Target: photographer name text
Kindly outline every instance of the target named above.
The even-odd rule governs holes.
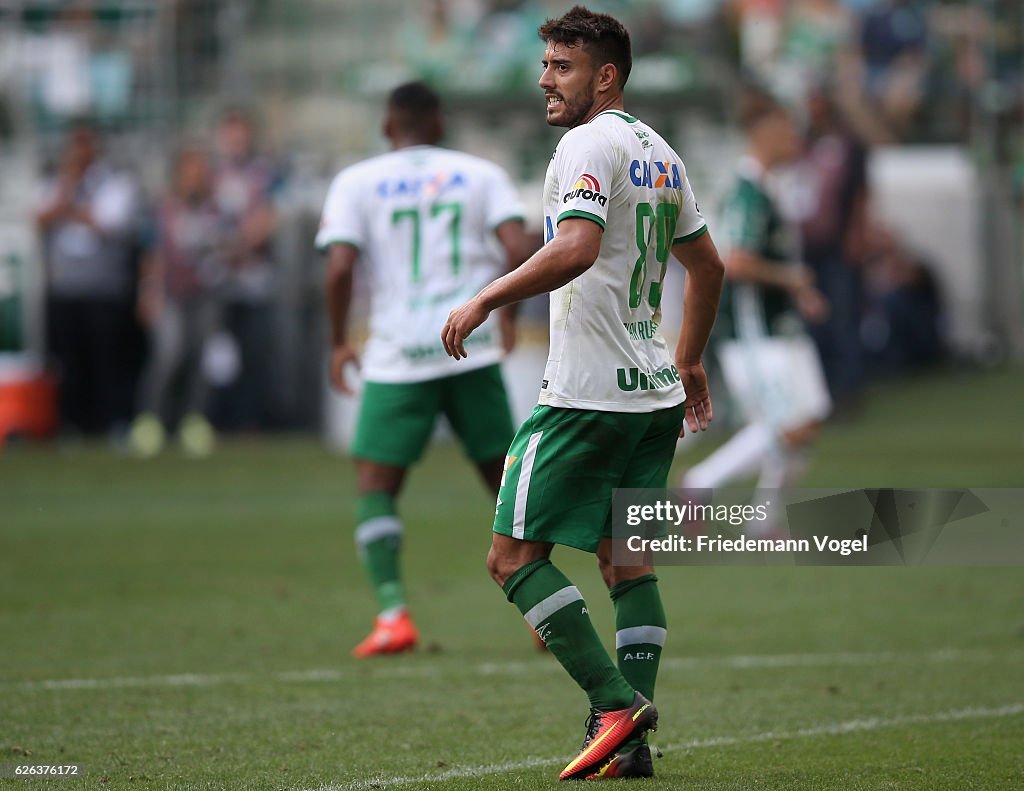
[[[852,539],[837,539],[826,536],[814,536],[810,539],[754,538],[750,537],[726,538],[720,534],[714,537],[704,535],[694,536],[670,535],[659,538],[644,538],[637,535],[629,536],[626,540],[627,549],[632,552],[677,553],[735,553],[739,552],[754,553],[805,553],[813,551],[827,552],[848,556],[856,552],[868,552],[867,535]]]

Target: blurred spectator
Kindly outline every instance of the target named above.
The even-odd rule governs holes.
[[[844,54],[850,49],[855,28],[855,19],[839,0],[795,0],[789,5],[783,36],[780,69],[776,79],[776,89],[789,96],[800,96],[825,75],[845,66]]]
[[[819,75],[835,60],[838,52],[848,41],[852,26],[852,16],[839,0],[794,0],[790,7],[785,34],[784,51],[787,56],[799,62],[808,70]]]
[[[666,14],[666,10],[661,2],[640,4],[635,10],[630,20],[630,26],[632,46],[636,52],[644,54],[665,51],[671,42],[672,27]]]
[[[727,0],[662,0],[660,5],[668,21],[675,26],[680,27],[694,26],[706,22],[719,11],[721,7],[726,5]]]
[[[207,154],[199,148],[185,147],[179,153],[174,164],[172,187],[159,203],[155,220],[156,242],[140,277],[138,309],[141,320],[151,331],[150,358],[140,387],[140,414],[134,422],[131,438],[134,451],[143,458],[157,454],[165,445],[165,426],[178,425],[182,448],[191,455],[204,456],[213,450],[214,434],[206,416],[208,386],[203,371],[204,351],[221,322],[220,290],[226,274],[223,244],[224,218],[213,198],[212,172]]]
[[[90,111],[93,99],[90,69],[90,40],[94,30],[94,15],[92,9],[80,2],[74,2],[61,12],[52,28],[30,42],[29,62],[38,75],[35,89],[42,114],[58,119],[76,117]]]
[[[752,73],[763,77],[772,71],[779,52],[782,37],[785,0],[733,0],[739,20],[739,38],[741,66]]]
[[[22,54],[36,111],[35,123],[45,128],[60,125],[71,119],[87,114],[92,118],[104,121],[123,117],[128,110],[136,76],[131,56],[115,31],[100,22],[102,14],[96,3],[85,0],[75,0],[49,10],[53,21],[37,33],[26,38]]]
[[[860,43],[864,72],[864,86],[867,100],[881,116],[881,120],[891,135],[898,139],[905,137],[922,102],[928,65],[926,47],[928,42],[926,14],[922,4],[914,0],[883,0],[865,13],[861,28]]]
[[[420,0],[420,13],[407,16],[398,32],[399,56],[406,61],[415,73],[441,80],[452,79],[464,57],[465,50],[471,46],[477,14],[472,13],[472,9],[453,9],[450,0]]]
[[[60,403],[62,424],[87,434],[108,432],[127,423],[131,416],[134,368],[131,345],[136,333],[132,309],[139,220],[139,191],[132,176],[116,170],[100,158],[97,134],[89,124],[79,123],[68,132],[57,176],[45,185],[34,217],[41,236],[46,270],[48,345],[60,379]]]
[[[867,151],[847,127],[826,86],[820,84],[809,94],[807,106],[809,133],[800,167],[801,183],[806,194],[801,229],[804,262],[814,271],[816,283],[832,308],[826,320],[810,329],[821,356],[827,381],[837,409],[841,410],[856,398],[863,381],[863,357],[859,334],[863,295],[861,267],[866,236],[867,178]]]
[[[931,126],[947,132],[948,138],[968,140],[986,82],[1004,75],[999,75],[998,39],[993,24],[984,8],[961,5],[935,7],[930,19],[933,32],[943,45],[938,50],[929,87],[932,93],[942,96],[947,100],[930,107],[929,120]],[[990,65],[987,47],[992,55]]]
[[[874,233],[877,246],[866,267],[867,306],[861,330],[872,371],[881,375],[899,375],[941,361],[946,352],[942,331],[943,313],[942,299],[937,280],[928,264],[922,259],[908,252],[890,232],[880,231]]]
[[[233,342],[233,348],[225,347],[224,379],[228,380],[233,368],[238,370],[237,376],[225,383],[214,411],[216,421],[229,429],[255,429],[267,426],[270,416],[270,363],[273,352],[272,305],[275,291],[276,271],[271,247],[278,220],[272,199],[280,181],[279,173],[271,162],[257,152],[254,122],[246,112],[233,108],[223,115],[216,130],[218,153],[214,182],[214,199],[227,222],[225,238],[229,267],[225,290],[225,326]],[[228,362],[233,356],[241,365]]]

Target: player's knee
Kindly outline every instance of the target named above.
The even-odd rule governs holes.
[[[492,544],[488,552],[486,563],[488,572],[493,580],[502,587],[507,579],[516,569],[512,568],[507,557],[505,556]]]
[[[522,567],[545,556],[543,552],[531,551],[534,546],[515,542],[518,546],[511,548],[507,547],[496,541],[492,543],[487,558],[487,567],[491,577],[502,588],[507,580]]]
[[[378,464],[357,459],[356,465],[357,475],[357,488],[361,494],[373,492],[384,492],[396,497],[400,490],[406,470],[402,467]]]

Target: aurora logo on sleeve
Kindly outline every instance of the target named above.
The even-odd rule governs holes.
[[[598,180],[593,176],[584,172],[574,184],[573,189],[563,196],[563,203],[567,203],[571,200],[578,198],[596,202],[603,207],[607,202],[607,197],[601,194]]]

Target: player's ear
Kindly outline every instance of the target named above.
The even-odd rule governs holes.
[[[617,87],[618,81],[618,69],[614,64],[606,63],[599,68],[597,73],[598,83],[598,90],[603,91],[613,90]]]

